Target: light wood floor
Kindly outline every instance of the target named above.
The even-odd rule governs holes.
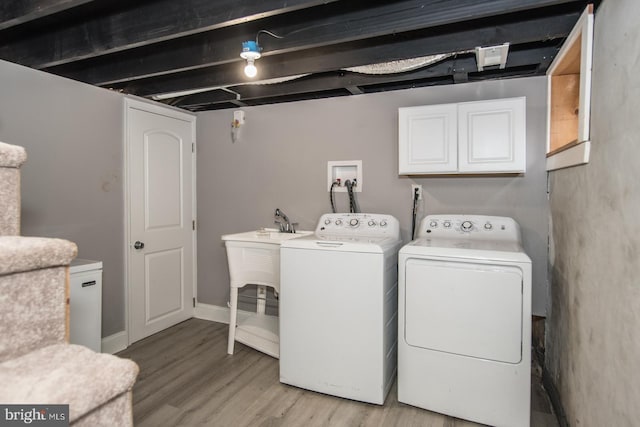
[[[477,426],[477,424],[430,412],[397,402],[395,384],[383,406],[361,403],[308,391],[279,383],[278,361],[237,342],[235,355],[226,355],[228,325],[196,319],[191,319],[136,343],[117,355],[134,360],[140,365],[140,373],[133,392],[135,425],[140,427],[183,426],[275,427],[280,426],[357,426],[440,427]],[[532,374],[532,404],[531,427],[554,427],[558,425],[538,376]]]

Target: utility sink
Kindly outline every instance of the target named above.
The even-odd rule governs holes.
[[[224,235],[220,238],[225,242],[230,276],[230,326],[228,346],[228,354],[233,354],[234,342],[238,341],[276,358],[279,358],[279,338],[278,317],[265,314],[266,300],[266,287],[272,287],[277,294],[280,288],[280,245],[284,241],[312,234],[312,231],[298,231],[294,233],[282,233],[275,229],[262,229],[253,231]],[[257,285],[257,300],[256,313],[238,312],[237,305],[238,289],[250,284]]]
[[[224,235],[220,238],[225,242],[227,253],[230,276],[231,288],[239,288],[249,284],[270,286],[279,292],[280,270],[280,246],[283,241],[312,234],[312,231],[302,231],[294,233],[282,233],[275,229],[261,229],[258,230],[234,234]]]
[[[264,229],[227,235],[222,235],[222,240],[226,242],[228,241],[241,242],[250,242],[274,244],[279,244],[283,241],[295,238],[312,234],[312,231],[298,231],[295,233],[287,233],[281,232],[275,229],[268,229]]]

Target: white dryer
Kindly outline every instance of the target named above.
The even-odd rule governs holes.
[[[530,426],[531,261],[522,248],[519,226],[512,218],[471,215],[430,215],[421,222],[417,239],[403,247],[399,253],[399,332],[398,355],[398,401],[411,405],[465,419],[495,426]]]
[[[315,234],[283,242],[281,248],[281,264],[279,317],[280,321],[280,382],[327,394],[382,405],[396,375],[397,331],[397,253],[402,244],[397,220],[393,216],[374,214],[325,214],[320,219]]]

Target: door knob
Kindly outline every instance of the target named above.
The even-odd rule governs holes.
[[[139,241],[136,241],[133,246],[134,246],[135,249],[139,250],[144,248],[144,243]]]

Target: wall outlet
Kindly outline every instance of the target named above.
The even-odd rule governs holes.
[[[423,193],[422,185],[412,184],[411,189],[411,199],[413,200],[416,188],[418,191],[418,200],[422,200],[423,198],[423,196],[422,191]]]

